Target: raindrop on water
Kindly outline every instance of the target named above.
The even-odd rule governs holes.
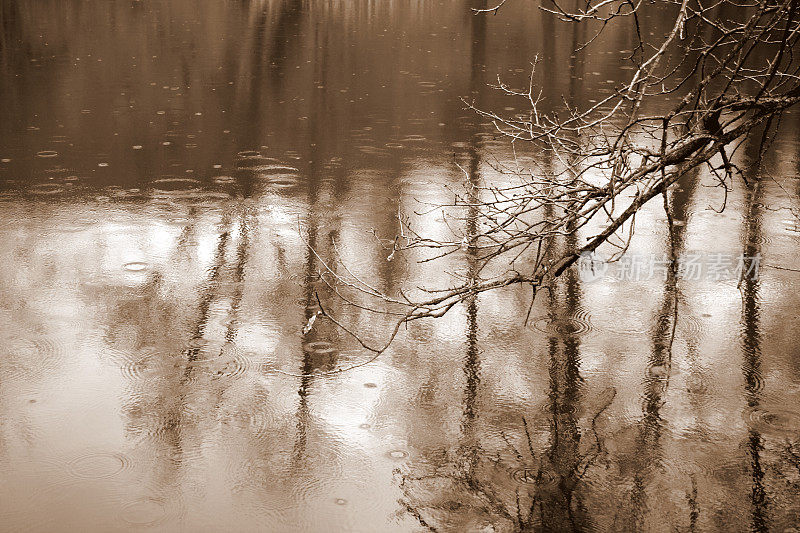
[[[590,315],[586,312],[582,310],[578,310],[571,315],[567,315],[559,317],[540,317],[533,322],[534,328],[542,332],[555,336],[578,336],[590,332],[593,328]]]
[[[795,436],[800,432],[800,412],[784,409],[768,409],[757,406],[745,410],[743,416],[746,423],[751,429],[763,433],[774,435],[790,437]]]
[[[63,187],[55,183],[41,183],[39,184],[34,184],[27,188],[27,192],[31,194],[38,195],[53,195],[61,193],[65,191]]]
[[[73,475],[77,477],[89,479],[98,479],[111,477],[118,474],[130,466],[128,459],[122,454],[106,452],[91,452],[71,460],[67,465],[69,472]]]
[[[669,370],[666,366],[662,365],[651,366],[648,370],[648,374],[652,377],[657,378],[666,378],[669,374]]]
[[[139,526],[152,526],[162,521],[167,515],[166,509],[164,503],[156,499],[146,498],[147,499],[138,500],[127,504],[123,507],[121,517],[123,521],[132,525]]]
[[[131,262],[124,264],[122,268],[127,271],[134,272],[139,272],[143,271],[147,269],[149,265],[143,262]]]

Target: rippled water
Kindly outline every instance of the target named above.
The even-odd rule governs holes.
[[[496,16],[474,17],[467,2],[352,2],[140,0],[128,2],[0,1],[0,216],[0,529],[11,531],[513,531],[522,527],[545,531],[794,531],[800,521],[800,361],[798,357],[798,231],[790,195],[800,192],[796,114],[788,114],[755,194],[735,187],[720,215],[721,193],[703,173],[688,176],[672,196],[680,250],[763,257],[759,279],[628,279],[610,274],[590,281],[571,271],[530,309],[528,290],[506,289],[487,294],[437,320],[410,325],[378,359],[319,312],[318,296],[334,315],[377,345],[390,334],[391,318],[348,304],[318,279],[321,270],[349,273],[395,295],[423,284],[446,286],[470,270],[464,254],[428,264],[392,252],[398,213],[415,219],[431,235],[446,234],[449,222],[424,206],[449,201],[466,168],[474,178],[501,179],[496,164],[543,165],[548,156],[510,145],[464,106],[461,97],[512,115],[526,112],[525,103],[486,87],[500,76],[509,83],[528,84],[531,59],[538,53],[546,66],[533,75],[547,102],[593,100],[612,90],[631,36],[611,28],[592,54],[569,58],[575,31],[521,2],[510,2]],[[670,248],[661,204],[643,209],[628,255],[663,256]],[[644,21],[658,33],[663,22],[657,12]]]

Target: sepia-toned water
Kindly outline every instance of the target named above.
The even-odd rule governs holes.
[[[473,16],[470,2],[403,0],[227,0],[0,0],[0,531],[82,531],[314,531],[797,531],[800,526],[800,240],[800,148],[796,113],[787,114],[763,170],[748,168],[755,147],[748,145],[734,159],[760,183],[750,191],[738,181],[726,197],[705,172],[689,174],[671,194],[675,247],[701,269],[673,277],[658,265],[671,250],[667,219],[660,200],[639,213],[627,258],[600,271],[574,269],[530,308],[530,289],[522,287],[483,293],[438,319],[409,324],[378,359],[323,315],[306,328],[320,301],[343,323],[376,346],[390,336],[393,317],[349,304],[318,278],[328,268],[387,292],[452,286],[470,272],[466,253],[423,264],[392,251],[401,215],[434,238],[454,229],[431,205],[449,202],[463,180],[503,180],[498,164],[548,164],[548,155],[507,141],[461,100],[510,116],[528,111],[526,99],[507,96],[487,84],[526,87],[538,53],[534,83],[542,89],[543,107],[590,104],[606,95],[631,72],[625,57],[635,38],[624,25],[610,27],[589,52],[571,53],[588,35],[537,10],[537,3],[510,0],[496,15]],[[662,33],[670,19],[657,11],[642,19],[644,32]],[[738,258],[760,257],[758,275],[737,275]]]

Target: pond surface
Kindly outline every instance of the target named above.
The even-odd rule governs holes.
[[[318,279],[326,265],[395,295],[418,286],[447,287],[470,269],[464,254],[428,264],[391,256],[400,213],[432,236],[449,232],[448,222],[425,206],[449,201],[465,174],[499,180],[498,162],[544,161],[548,156],[509,144],[460,100],[511,115],[526,112],[526,102],[486,87],[500,79],[525,87],[536,53],[542,60],[533,76],[548,102],[591,102],[607,93],[630,71],[623,58],[634,37],[611,27],[591,54],[570,55],[573,44],[586,38],[523,2],[509,2],[496,16],[474,17],[467,2],[100,0],[22,2],[1,0],[0,41],[0,408],[0,522],[4,531],[512,531],[522,527],[540,531],[797,531],[800,513],[800,352],[797,195],[800,191],[796,113],[787,115],[757,189],[734,186],[720,215],[723,196],[703,172],[688,176],[671,195],[677,247],[703,265],[699,275],[666,276],[654,265],[669,252],[669,233],[660,201],[640,213],[627,258],[603,271],[569,271],[551,294],[539,294],[527,320],[530,290],[510,288],[483,294],[437,320],[412,323],[378,359],[322,315],[307,329],[320,299],[339,320],[377,345],[391,333],[392,318],[346,303]],[[736,276],[737,257],[760,257],[759,276]],[[669,21],[656,12],[644,22],[656,33]],[[746,168],[747,149],[736,160]]]

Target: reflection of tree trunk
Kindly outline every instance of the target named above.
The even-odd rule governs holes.
[[[477,416],[476,406],[479,386],[481,382],[480,373],[480,361],[478,343],[478,307],[477,296],[473,295],[466,299],[467,347],[463,368],[465,383],[463,401],[463,411],[461,424],[462,442],[460,453],[464,462],[464,468],[467,481],[470,485],[478,482],[474,477],[474,472],[479,458],[481,446],[480,440],[475,434],[475,423]],[[468,271],[469,280],[473,281],[477,275],[477,252],[471,244],[467,249]],[[467,223],[467,238],[471,240],[475,235],[475,223],[471,213]]]
[[[541,527],[543,531],[579,531],[587,528],[589,519],[575,493],[581,475],[580,470],[583,458],[580,452],[581,435],[576,414],[580,405],[580,343],[577,336],[567,334],[560,342],[558,337],[551,336],[549,340],[549,357],[551,430],[550,445],[545,461],[548,465],[541,467],[544,474],[544,485],[538,488],[536,495],[540,511]],[[573,271],[567,271],[563,282],[564,300],[561,304],[552,295],[549,302],[551,320],[557,320],[560,315],[573,316],[578,308],[581,296],[578,278]],[[575,238],[571,235],[565,244],[570,247],[575,247]]]
[[[247,256],[249,244],[249,236],[251,223],[249,217],[249,213],[245,212],[242,216],[239,226],[239,242],[236,255],[236,264],[233,273],[233,279],[234,289],[225,336],[225,341],[230,344],[235,341],[237,334],[239,312],[244,292],[244,272],[247,261]]]
[[[20,41],[20,21],[21,17],[20,8],[20,2],[13,1],[0,1],[0,55],[0,66],[5,67],[12,67],[8,70],[18,72],[20,71],[10,65],[10,60],[12,56],[9,52],[9,44]],[[13,77],[4,73],[3,79],[10,79]],[[8,127],[10,128],[11,124],[9,120],[3,122],[9,122]],[[7,133],[2,128],[0,132]]]
[[[580,451],[581,437],[577,414],[581,404],[580,344],[578,336],[568,334],[562,338],[554,336],[549,337],[549,366],[550,388],[549,397],[551,418],[550,427],[550,445],[540,470],[546,474],[536,492],[535,499],[538,503],[541,531],[580,531],[590,527],[590,521],[575,491],[582,476],[581,468],[584,458]],[[555,290],[549,295],[549,319],[553,321],[575,316],[580,306],[581,296],[580,283],[574,270],[564,272],[564,279],[559,285],[563,287],[563,302],[558,301]],[[583,67],[582,59],[577,52],[569,60],[569,104],[574,105],[582,91],[582,77],[579,73]],[[545,59],[554,60],[555,27],[553,17],[543,12],[543,46]],[[577,249],[577,233],[569,230],[564,240],[565,252]],[[571,25],[573,49],[577,48],[583,25]],[[544,216],[551,219],[555,214],[548,207]]]
[[[304,323],[308,323],[309,319],[316,314],[317,266],[315,252],[319,253],[318,240],[318,224],[315,209],[318,194],[316,181],[309,171],[308,182],[308,203],[309,215],[307,219],[306,245],[306,266],[303,281],[303,289],[305,305],[304,318]],[[308,427],[310,419],[308,401],[309,389],[313,382],[313,374],[315,367],[311,352],[305,348],[305,342],[309,339],[309,335],[315,335],[320,325],[315,323],[314,328],[300,340],[304,343],[301,349],[303,355],[301,370],[300,386],[298,390],[299,403],[297,411],[296,436],[293,455],[293,470],[300,468],[304,464],[306,452]]]
[[[162,439],[171,449],[172,461],[179,459],[185,448],[182,433],[186,429],[184,421],[184,414],[187,401],[186,396],[190,392],[187,388],[191,381],[191,376],[194,370],[194,364],[202,348],[199,342],[203,337],[210,316],[209,311],[216,292],[219,276],[224,265],[225,251],[230,236],[231,214],[227,211],[223,215],[220,225],[220,233],[215,254],[201,293],[197,320],[191,334],[190,347],[184,350],[183,354],[186,359],[184,368],[179,380],[167,394],[173,394],[177,401],[170,404],[170,409],[159,418],[160,425],[153,433],[162,435]],[[178,245],[179,249],[187,244],[193,225],[189,223],[181,234]]]
[[[476,296],[471,296],[466,300],[467,320],[467,352],[463,369],[466,378],[462,424],[462,431],[467,441],[472,440],[477,390],[480,383],[480,365],[477,335],[478,331],[478,323],[477,319],[478,305]],[[474,243],[478,230],[478,188],[480,181],[480,170],[481,158],[479,146],[480,140],[480,125],[474,121],[470,125],[469,145],[468,192],[469,204],[465,227],[465,237],[467,245],[467,277],[470,282],[475,282],[478,275],[478,251]],[[486,35],[486,19],[484,14],[472,17],[471,40],[471,61],[470,92],[473,99],[479,100],[483,89],[483,73],[485,57]],[[486,5],[486,0],[479,0],[474,7],[481,9]]]
[[[280,12],[276,23],[272,42],[270,47],[269,62],[270,66],[275,69],[273,80],[274,85],[281,84],[280,79],[284,74],[286,60],[288,59],[288,51],[294,46],[301,33],[298,29],[303,13],[303,0],[284,0],[281,6]]]
[[[248,120],[244,120],[245,130],[241,132],[242,138],[250,141],[261,138],[263,132],[259,129],[263,126],[259,119],[262,115],[260,110],[264,97],[263,92],[265,88],[263,80],[265,68],[263,54],[264,42],[267,31],[267,10],[260,10],[257,20],[253,25],[252,30],[254,36],[253,47],[249,52],[252,58],[252,65],[249,74],[251,78],[247,115]],[[273,81],[278,82],[277,75]]]
[[[303,291],[305,303],[304,324],[318,312],[317,299],[317,291],[322,292],[319,298],[325,298],[326,292],[325,287],[317,283],[319,266],[315,255],[324,253],[321,247],[324,239],[319,239],[319,209],[317,205],[321,183],[322,159],[325,153],[324,138],[327,108],[327,90],[328,60],[326,46],[318,46],[315,41],[314,53],[323,53],[321,58],[314,57],[314,63],[319,70],[319,80],[312,79],[312,83],[320,82],[322,89],[312,89],[311,114],[309,118],[310,130],[307,176],[307,198],[308,210],[306,240],[306,265],[303,283]],[[317,320],[310,331],[303,334],[301,348],[303,356],[298,394],[299,398],[292,469],[296,470],[302,467],[306,458],[308,427],[311,417],[308,403],[310,388],[313,383],[313,373],[322,364],[334,364],[330,361],[322,362],[316,360],[307,343],[322,338],[334,336],[334,331],[322,320]],[[278,27],[287,32],[289,24],[298,25],[303,1],[290,0],[291,4],[281,16]],[[281,50],[273,48],[273,64]]]
[[[698,179],[698,173],[692,170],[679,182],[680,190],[673,188],[670,203],[665,198],[665,208],[668,220],[679,222],[669,225],[669,258],[661,303],[652,335],[652,349],[648,363],[648,371],[644,384],[644,393],[643,416],[640,423],[637,445],[635,471],[631,497],[634,525],[635,530],[645,529],[644,521],[647,511],[647,500],[646,485],[655,465],[659,463],[662,454],[660,443],[663,426],[660,411],[664,404],[672,367],[672,350],[678,318],[678,303],[679,299],[677,263],[684,249],[686,222]]]
[[[584,52],[580,50],[585,32],[585,25],[581,24],[572,24],[572,42],[570,48],[571,52],[568,63],[570,76],[569,83],[569,100],[570,106],[574,108],[578,99],[582,96],[583,80]],[[576,10],[578,6],[578,1],[576,1]],[[555,34],[552,40],[555,43]]]
[[[636,453],[635,468],[631,498],[633,510],[634,529],[638,531],[647,529],[645,523],[648,508],[646,491],[648,480],[662,458],[661,441],[663,422],[660,411],[665,402],[672,364],[672,350],[678,313],[677,265],[674,259],[668,267],[662,300],[652,335],[652,350],[649,358],[647,373],[644,384],[644,394],[643,415],[640,422]],[[673,233],[671,240],[675,246],[670,255],[677,254],[678,247]]]
[[[755,275],[748,275],[745,265],[740,282],[742,297],[742,343],[743,359],[742,368],[745,384],[745,398],[748,408],[757,408],[760,402],[761,363],[760,340],[760,329],[759,280]],[[767,497],[764,485],[764,474],[760,456],[764,446],[760,433],[753,429],[749,429],[746,445],[749,455],[752,469],[751,502],[751,531],[761,533],[769,530],[767,510]],[[761,254],[761,211],[758,206],[762,203],[763,188],[757,178],[749,191],[743,252],[746,264],[748,258]],[[749,143],[747,147],[758,150],[757,143]],[[757,161],[757,155],[749,153],[752,162]]]
[[[475,416],[474,404],[478,385],[480,381],[479,374],[480,365],[478,357],[477,335],[478,329],[477,315],[478,309],[477,296],[473,295],[466,299],[467,321],[467,356],[464,363],[464,371],[466,378],[466,388],[464,402],[464,431],[467,432]],[[467,275],[470,282],[474,283],[478,275],[478,252],[473,242],[477,233],[477,203],[476,189],[480,162],[480,157],[475,146],[475,137],[471,143],[470,182],[470,206],[466,223],[467,254],[468,270]]]
[[[193,331],[191,339],[196,342],[202,339],[208,323],[210,306],[214,298],[220,273],[224,265],[226,248],[230,237],[231,215],[227,210],[223,215],[221,223],[221,230],[211,268],[209,269],[205,287],[201,294],[199,305],[199,315]],[[184,353],[187,359],[187,364],[184,370],[183,382],[188,381],[193,369],[192,363],[196,360],[201,349],[196,345],[187,349]]]
[[[467,463],[467,479],[471,481],[472,473],[479,454],[480,442],[475,438],[474,431],[476,412],[476,402],[478,390],[480,383],[480,363],[478,343],[478,304],[476,294],[465,299],[467,316],[467,350],[463,370],[466,379],[463,402],[462,435],[464,442],[462,452]],[[469,282],[474,283],[478,275],[478,253],[474,241],[476,237],[478,224],[477,197],[477,188],[479,180],[480,153],[477,147],[478,137],[475,133],[470,139],[469,189],[468,195],[470,206],[467,214],[465,235],[467,244],[467,276]]]
[[[541,40],[542,55],[547,65],[556,63],[555,50],[556,34],[555,21],[555,16],[545,11],[540,11],[541,23],[541,30],[542,42]],[[541,0],[541,8],[549,8],[549,0]],[[552,89],[556,89],[552,84],[544,84],[542,90]]]

